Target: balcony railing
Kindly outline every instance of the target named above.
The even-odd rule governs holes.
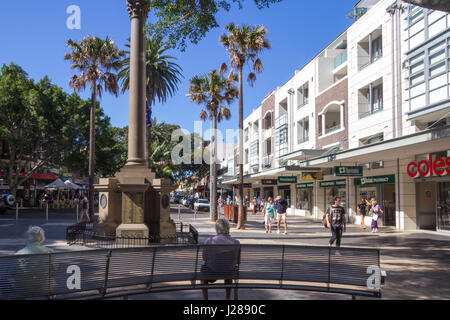
[[[341,125],[336,125],[336,126],[329,128],[326,129],[326,134],[328,134],[339,130],[340,128],[341,130]]]
[[[309,102],[309,98],[304,98],[303,101],[300,102],[298,106],[298,108],[300,108],[307,105]]]
[[[280,117],[276,118],[275,122],[275,126],[276,128],[280,128],[281,126],[289,124],[288,123],[288,115],[286,114],[281,115]]]
[[[267,155],[263,158],[263,162],[262,167],[263,169],[267,168],[271,168],[272,166],[273,156],[271,155]]]
[[[341,65],[346,62],[348,57],[347,54],[347,50],[335,58],[334,63],[334,67],[335,69],[339,67]]]
[[[304,143],[309,141],[309,136],[304,137],[298,138],[298,139],[297,143],[300,144]]]

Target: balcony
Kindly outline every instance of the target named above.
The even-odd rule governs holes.
[[[340,124],[335,126],[334,126],[330,128],[327,128],[325,132],[327,133],[325,134],[327,134],[337,131],[341,129],[341,125]]]
[[[309,141],[309,136],[304,137],[298,138],[297,143],[297,144],[301,144]]]
[[[262,169],[267,169],[272,167],[273,160],[273,156],[271,155],[266,155],[263,159]]]
[[[304,101],[301,101],[297,107],[298,109],[303,107],[307,105],[309,102],[309,98],[307,97],[302,100]]]
[[[344,63],[346,62],[348,57],[347,50],[345,51],[334,59],[334,69],[336,69]]]
[[[275,120],[275,126],[277,129],[288,124],[288,117],[287,113],[282,115]]]

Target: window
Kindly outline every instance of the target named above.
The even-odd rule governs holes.
[[[374,113],[383,109],[383,90],[382,85],[380,85],[378,86],[373,88],[373,94],[372,109],[372,113]]]
[[[372,41],[372,50],[371,61],[372,63],[376,61],[382,57],[382,38],[381,36],[376,39]]]
[[[368,87],[363,88],[359,90],[359,114],[360,118],[365,118],[363,117],[369,116],[379,111],[383,110],[383,85],[382,80],[378,80],[374,83],[370,83]]]
[[[249,139],[249,130],[247,127],[244,131],[244,140],[246,143]]]
[[[249,160],[249,150],[247,149],[245,149],[245,164],[248,164]]]
[[[298,90],[297,88],[297,100],[298,108],[300,108],[308,104],[309,102],[309,82],[304,83]]]
[[[297,122],[297,143],[300,144],[308,141],[309,139],[309,118],[307,117]]]

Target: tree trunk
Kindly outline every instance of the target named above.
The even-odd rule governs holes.
[[[238,67],[239,75],[239,196],[240,200],[238,214],[238,222],[237,229],[245,229],[244,212],[244,203],[243,180],[243,174],[244,176],[243,163],[244,156],[243,153],[243,75],[242,66]]]
[[[92,100],[90,116],[90,140],[89,163],[89,191],[90,189],[89,198],[89,211],[90,221],[93,222],[95,217],[94,212],[94,185],[95,163],[95,120],[96,98],[96,83],[94,83],[92,89]]]
[[[216,164],[217,156],[216,152],[217,152],[216,148],[217,142],[216,144],[217,138],[217,114],[214,114],[213,123],[212,149],[212,164],[211,162],[212,170],[212,182],[211,186],[212,186],[210,191],[211,193],[211,202],[210,206],[211,212],[211,221],[213,222],[217,221],[218,217],[217,210],[217,169]]]
[[[403,2],[412,4],[418,6],[430,9],[444,11],[446,12],[450,12],[450,4],[448,0],[403,0]]]

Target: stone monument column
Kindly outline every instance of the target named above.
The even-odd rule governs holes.
[[[128,158],[125,166],[113,178],[101,179],[99,184],[95,187],[100,193],[99,222],[96,229],[100,234],[114,234],[118,237],[154,238],[166,243],[176,240],[176,226],[170,218],[170,205],[169,201],[170,183],[165,179],[155,179],[155,174],[148,168],[146,132],[146,63],[144,25],[147,19],[150,4],[150,0],[126,0],[131,22],[129,112]]]
[[[146,143],[145,111],[146,87],[146,69],[145,40],[143,28],[148,16],[149,4],[149,0],[127,0],[127,8],[131,19],[130,66],[129,103],[129,134],[128,157],[126,166],[145,165],[146,163],[145,155]]]

